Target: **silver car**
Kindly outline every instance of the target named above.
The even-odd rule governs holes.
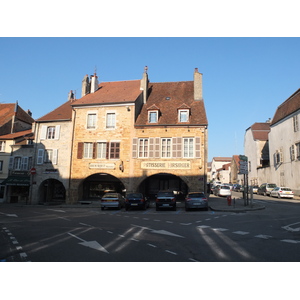
[[[208,201],[204,193],[202,192],[190,192],[192,193],[188,193],[185,199],[185,210],[187,211],[190,209],[203,208],[206,210],[208,210]]]
[[[104,208],[117,208],[121,209],[125,204],[125,200],[123,196],[119,193],[106,193],[101,199],[101,210],[104,210]]]

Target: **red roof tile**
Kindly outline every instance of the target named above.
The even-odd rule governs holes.
[[[26,136],[27,138],[29,137],[33,137],[33,133],[31,129],[29,130],[27,130],[14,133],[4,135],[0,136],[0,140],[11,140],[21,137]]]
[[[115,103],[119,103],[134,102],[139,96],[142,92],[140,89],[140,80],[133,80],[131,81],[107,82],[100,83],[98,86],[98,90],[93,93],[88,94],[81,98],[72,102],[72,106],[83,105],[96,104]]]
[[[154,83],[149,83],[148,88],[148,98],[146,103],[143,107],[139,116],[138,117],[135,125],[140,126],[149,125],[153,126],[176,125],[185,125],[183,126],[192,125],[207,125],[208,123],[205,109],[203,101],[194,101],[194,81],[186,81],[184,82],[176,82]],[[178,121],[178,108],[182,107],[183,104],[191,108],[191,113],[189,121],[183,124]],[[159,108],[160,116],[157,124],[148,124],[148,111],[154,104]]]
[[[35,121],[39,122],[54,121],[71,120],[72,118],[72,106],[71,106],[74,101],[68,101],[63,104],[49,113],[40,118]]]
[[[251,127],[252,134],[255,141],[256,140],[267,141],[268,139],[268,134],[270,131],[270,123],[266,122],[264,123],[254,123]]]

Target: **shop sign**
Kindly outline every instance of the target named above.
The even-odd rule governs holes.
[[[191,165],[190,161],[145,161],[141,163],[141,169],[166,169],[170,170],[174,169],[178,170],[187,169],[191,169]]]
[[[115,163],[90,163],[89,166],[90,169],[115,169]]]

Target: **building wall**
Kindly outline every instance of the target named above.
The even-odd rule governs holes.
[[[41,185],[45,180],[50,179],[55,179],[61,182],[64,186],[67,192],[68,193],[69,186],[70,168],[71,157],[72,135],[72,121],[66,121],[64,122],[43,122],[35,124],[35,137],[34,160],[34,166],[36,169],[36,173],[33,177],[32,192],[32,204],[38,203],[42,200],[41,189]],[[38,163],[39,150],[47,150],[45,149],[57,150],[57,161],[54,163],[47,163],[43,162],[42,164]],[[58,139],[43,139],[42,134],[43,126],[60,126],[59,135]],[[68,199],[68,194],[66,198]]]
[[[278,185],[290,187],[296,194],[300,195],[300,161],[297,157],[297,152],[295,147],[295,156],[292,160],[291,153],[291,147],[296,144],[300,142],[300,130],[294,131],[293,118],[294,114],[298,116],[298,123],[300,127],[300,112],[298,111],[289,117],[272,126],[269,135],[270,160],[271,172],[271,178],[272,182]],[[282,158],[280,163],[276,163],[274,157],[277,152],[281,153]]]

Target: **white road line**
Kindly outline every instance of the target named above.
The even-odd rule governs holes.
[[[27,254],[23,252],[24,253],[20,253],[20,257],[23,258],[27,258]]]
[[[78,223],[81,225],[85,226],[92,227],[91,225],[83,223]]]
[[[193,224],[191,223],[180,223],[180,225],[187,226]]]
[[[156,248],[158,246],[148,243],[147,245],[151,247]]]
[[[198,262],[198,261],[192,258],[189,258],[189,260],[194,262]]]
[[[67,212],[63,210],[51,209],[46,209],[48,210],[56,212],[60,212],[64,213]]]
[[[110,231],[109,231],[106,232],[112,234],[114,233]]]
[[[281,242],[294,243],[295,244],[300,243],[300,241],[295,240],[291,240],[285,239],[287,240],[281,240]]]
[[[139,240],[132,238],[131,239],[132,241],[139,242]]]
[[[257,238],[266,239],[272,238],[273,237],[268,235],[264,235],[260,234],[262,235],[258,235],[254,236]]]
[[[228,231],[228,229],[222,228],[211,228],[215,231]]]
[[[166,250],[165,251],[165,252],[175,255],[176,255],[178,254],[172,251]]]
[[[201,225],[196,227],[200,228],[210,228],[210,226],[206,225]]]
[[[166,221],[166,223],[173,224],[175,222],[171,221]]]
[[[246,235],[250,233],[248,232],[240,231],[236,231],[232,233],[235,233],[233,234]]]

